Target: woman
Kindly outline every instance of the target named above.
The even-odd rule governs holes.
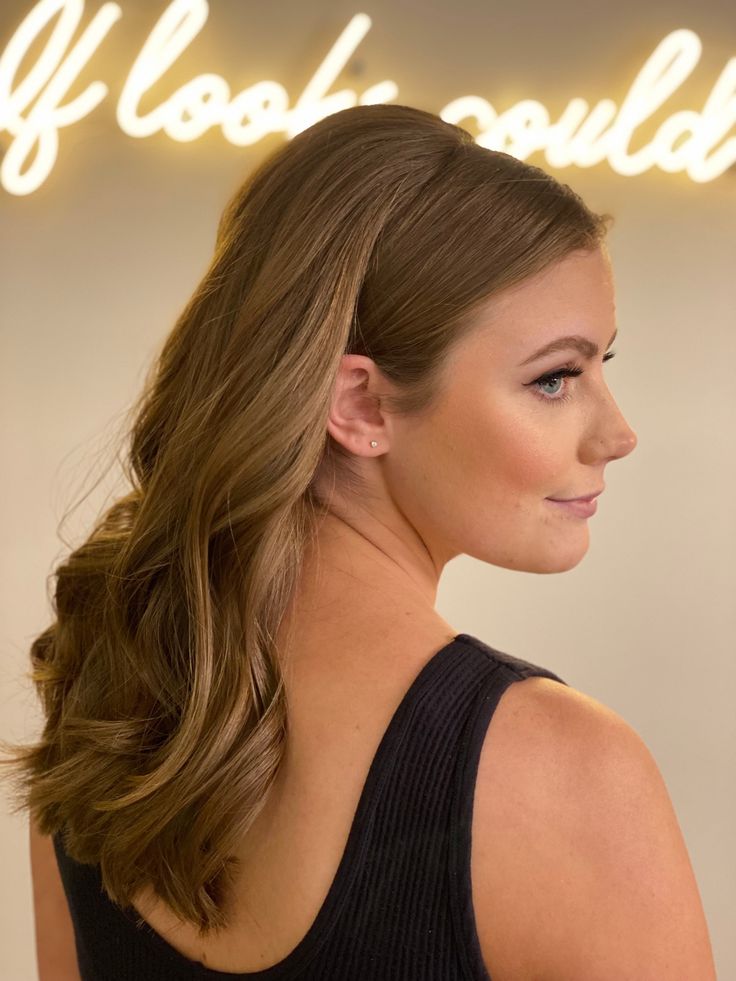
[[[39,963],[65,956],[70,977],[122,979],[489,979],[496,981],[695,981],[715,978],[706,922],[685,845],[664,783],[649,750],[622,718],[543,667],[498,650],[447,623],[434,608],[440,573],[460,553],[523,572],[560,573],[576,567],[587,551],[589,503],[568,503],[603,491],[606,465],[631,453],[637,439],[609,393],[603,369],[615,331],[614,283],[604,240],[609,216],[594,215],[569,187],[514,157],[479,147],[465,130],[408,106],[372,105],[335,113],[293,138],[260,166],[226,207],[211,266],[163,347],[131,425],[128,475],[132,487],[57,571],[56,620],[32,645],[33,674],[47,713],[42,741],[17,753],[20,804],[31,812]]]

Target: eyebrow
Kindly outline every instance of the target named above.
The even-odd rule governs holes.
[[[554,340],[537,351],[518,365],[523,366],[550,354],[565,350],[575,349],[588,360],[595,358],[599,353],[598,345],[581,335],[570,335]],[[616,329],[607,346],[610,347],[617,335],[619,329]]]

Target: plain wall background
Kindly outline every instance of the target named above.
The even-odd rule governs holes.
[[[654,169],[634,177],[617,176],[605,162],[591,169],[553,169],[539,152],[528,158],[577,190],[591,207],[617,215],[609,242],[617,283],[619,337],[607,372],[611,388],[640,441],[634,453],[606,469],[607,490],[591,523],[591,549],[578,567],[563,575],[518,574],[462,556],[446,567],[437,608],[458,629],[556,671],[572,685],[615,709],[639,732],[658,761],[678,815],[699,884],[721,979],[736,978],[736,792],[734,549],[736,301],[736,167],[705,185]],[[285,137],[276,134],[249,148],[234,148],[216,128],[193,143],[176,143],[164,134],[134,140],[117,128],[114,105],[139,48],[168,4],[121,1],[123,14],[64,101],[99,77],[111,88],[108,97],[86,119],[61,132],[58,161],[44,185],[24,198],[0,190],[2,337],[2,616],[0,620],[0,708],[3,738],[24,739],[37,732],[41,716],[26,676],[29,644],[50,620],[45,580],[66,550],[56,531],[63,514],[100,471],[99,454],[139,389],[154,349],[169,330],[209,261],[221,208],[252,167]],[[675,28],[690,27],[704,42],[700,64],[631,145],[634,151],[650,140],[659,124],[677,109],[700,109],[727,60],[736,54],[736,13],[728,0],[607,5],[576,2],[373,2],[366,6],[320,0],[309,3],[213,0],[205,27],[141,108],[146,111],[196,74],[212,70],[227,79],[234,93],[261,79],[277,79],[289,90],[292,105],[354,13],[368,12],[374,23],[330,91],[366,88],[388,77],[399,85],[396,101],[436,112],[457,96],[476,93],[501,111],[525,97],[542,101],[555,119],[573,96],[621,101],[637,73],[662,38]],[[0,946],[3,977],[17,981],[36,979],[27,823],[0,810]],[[61,529],[75,545],[114,488],[108,480]],[[33,5],[9,0],[0,9],[0,48]],[[83,25],[101,4],[88,2]]]

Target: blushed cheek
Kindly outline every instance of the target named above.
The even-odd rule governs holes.
[[[524,397],[533,398],[525,393],[520,397],[492,394],[474,378],[472,372],[463,385],[456,386],[425,434],[434,445],[432,455],[436,464],[447,466],[460,472],[467,490],[477,487],[479,494],[504,509],[523,509],[532,498],[541,499],[557,490],[565,474],[564,452],[553,435],[554,427],[544,424],[544,417],[536,406],[525,404]]]
[[[487,429],[485,438],[489,451],[488,456],[489,466],[498,481],[521,502],[530,497],[544,497],[551,493],[558,479],[561,468],[556,447],[546,431],[542,431],[527,418],[520,419],[518,415],[506,413],[497,415]]]

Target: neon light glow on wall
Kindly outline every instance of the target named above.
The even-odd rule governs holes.
[[[627,150],[638,127],[651,117],[683,83],[699,61],[703,46],[697,34],[685,28],[673,31],[662,40],[636,76],[620,106],[610,99],[601,99],[593,108],[581,97],[572,98],[556,122],[542,103],[528,98],[499,113],[485,98],[471,94],[454,99],[437,113],[444,119],[480,131],[476,143],[523,159],[540,150],[553,168],[590,167],[604,161],[619,175],[634,176],[654,167],[670,173],[685,171],[693,182],[712,181],[736,161],[736,136],[718,145],[736,121],[736,58],[729,59],[701,110],[676,111],[662,122],[651,142],[632,154]],[[156,23],[128,73],[115,111],[119,127],[130,137],[145,138],[161,130],[178,142],[193,141],[217,125],[228,142],[236,146],[251,146],[270,133],[283,132],[289,139],[319,119],[352,105],[390,102],[398,97],[398,87],[391,79],[378,82],[359,94],[351,89],[328,91],[373,24],[369,15],[358,12],[342,32],[292,107],[287,90],[275,80],[262,80],[233,95],[225,79],[214,73],[198,74],[150,112],[139,115],[139,103],[191,43],[208,19],[207,0],[173,0]],[[0,181],[9,194],[28,195],[44,182],[56,162],[60,131],[91,113],[108,95],[108,86],[98,79],[71,101],[63,104],[65,95],[123,13],[118,3],[104,2],[77,40],[71,44],[84,12],[84,0],[42,0],[27,14],[0,57],[0,128],[12,136],[0,168]],[[40,57],[21,80],[16,78],[21,61],[44,28],[59,15]]]

